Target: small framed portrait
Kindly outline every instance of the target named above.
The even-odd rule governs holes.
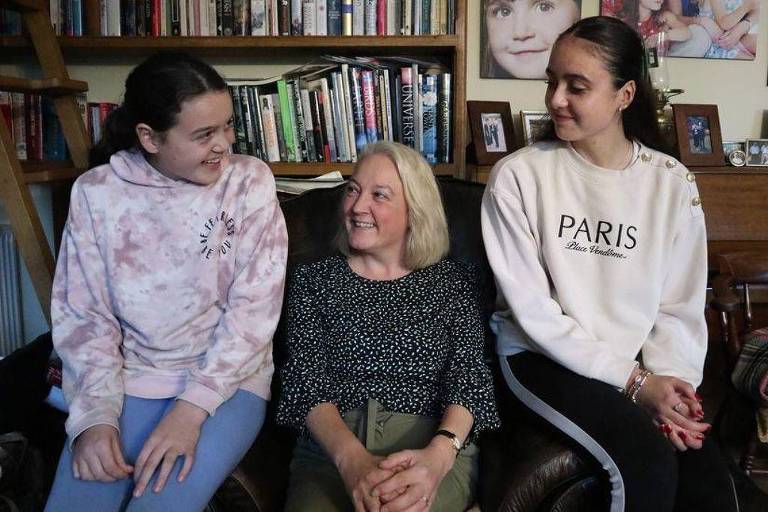
[[[546,69],[552,48],[559,35],[580,19],[582,0],[549,0],[545,2],[508,0],[483,0],[475,4],[481,6],[480,78],[501,79],[534,79],[541,80],[546,78]]]
[[[745,165],[746,163],[745,141],[723,141],[724,161],[726,165],[741,166]]]
[[[768,167],[768,139],[746,139],[746,166],[755,166]]]
[[[679,157],[682,163],[688,166],[722,166],[725,158],[722,143],[717,105],[673,104],[673,110]]]
[[[479,165],[491,165],[513,151],[513,130],[510,106],[508,102],[480,101],[468,101],[467,106],[473,145],[475,152],[476,160]]]
[[[550,131],[552,123],[548,112],[544,111],[520,111],[520,116],[523,135],[523,143],[526,147],[540,140]]]

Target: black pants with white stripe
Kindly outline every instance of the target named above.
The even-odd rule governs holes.
[[[648,413],[630,401],[613,387],[603,382],[581,376],[561,366],[544,356],[529,351],[500,359],[503,374],[512,392],[523,403],[589,451],[607,472],[611,485],[611,512],[668,511],[725,512],[738,510],[733,486],[726,464],[713,440],[707,439],[701,449],[678,452],[656,427]]]

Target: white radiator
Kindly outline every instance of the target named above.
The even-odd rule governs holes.
[[[20,262],[15,240],[10,225],[0,225],[0,357],[6,356],[23,345],[23,336],[21,295],[20,284]]]

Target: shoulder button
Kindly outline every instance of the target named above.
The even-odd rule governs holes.
[[[694,182],[696,178],[694,174],[691,172],[690,172],[686,174],[686,178],[688,182]]]
[[[668,169],[670,169],[674,168],[677,164],[677,162],[673,160],[670,159],[666,161],[665,164]]]
[[[701,205],[701,200],[699,196],[697,196],[693,198],[691,202],[692,206],[696,207]]]
[[[648,153],[644,153],[646,152],[642,153],[641,153],[640,157],[643,162],[649,162],[651,159],[651,155]]]

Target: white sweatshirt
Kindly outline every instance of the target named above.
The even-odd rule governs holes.
[[[506,356],[527,350],[541,353],[574,372],[621,388],[625,385],[641,351],[644,365],[654,373],[678,377],[696,387],[700,384],[708,339],[704,314],[707,268],[705,222],[693,176],[679,161],[638,144],[632,163],[622,171],[604,169],[587,162],[566,142],[547,142],[524,148],[498,162],[492,171],[483,200],[481,217],[485,248],[497,282],[501,307],[492,317],[491,326],[497,337],[497,352]]]

